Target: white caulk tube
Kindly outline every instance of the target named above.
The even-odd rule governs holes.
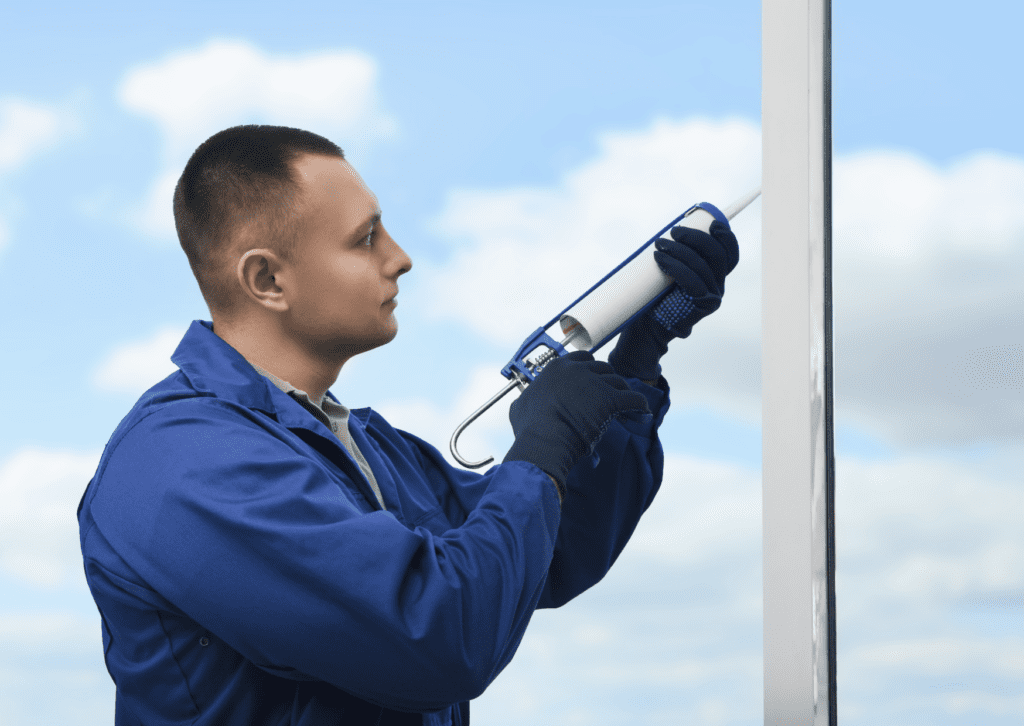
[[[656,245],[651,244],[638,255],[561,317],[559,321],[562,332],[568,336],[561,345],[571,345],[578,350],[589,351],[675,282],[673,278],[662,271],[655,260]],[[692,228],[708,233],[715,216],[701,207],[693,207],[677,226]],[[760,195],[760,186],[742,197],[720,214],[730,220]]]

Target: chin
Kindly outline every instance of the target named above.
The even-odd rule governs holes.
[[[332,358],[342,358],[346,359],[373,350],[389,343],[394,340],[398,333],[397,325],[389,330],[384,330],[378,335],[355,342],[350,339],[339,341],[327,346],[327,354]]]

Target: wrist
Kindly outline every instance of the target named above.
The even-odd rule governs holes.
[[[659,324],[645,316],[632,324],[621,333],[615,347],[609,356],[608,361],[619,375],[638,379],[651,385],[658,380],[661,374],[660,359],[668,351],[668,342],[673,336],[662,328]]]
[[[529,436],[525,434],[516,439],[505,456],[502,463],[513,461],[521,461],[532,464],[549,477],[554,485],[561,504],[565,494],[564,485],[559,483],[552,471],[561,474],[567,474],[570,464],[561,461],[561,456],[545,456],[553,452],[538,449],[529,445],[528,440]]]

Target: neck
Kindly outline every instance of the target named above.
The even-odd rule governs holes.
[[[329,387],[334,384],[346,359],[341,361],[327,360],[314,354],[283,333],[275,321],[250,321],[241,322],[214,321],[213,332],[234,348],[248,361],[269,372],[307,394],[312,401],[321,403]]]

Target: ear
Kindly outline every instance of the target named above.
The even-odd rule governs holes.
[[[269,249],[253,249],[244,253],[237,262],[235,271],[237,281],[246,297],[259,306],[275,312],[284,312],[289,308],[284,289],[278,282],[278,277],[282,272],[284,266],[275,252]]]

